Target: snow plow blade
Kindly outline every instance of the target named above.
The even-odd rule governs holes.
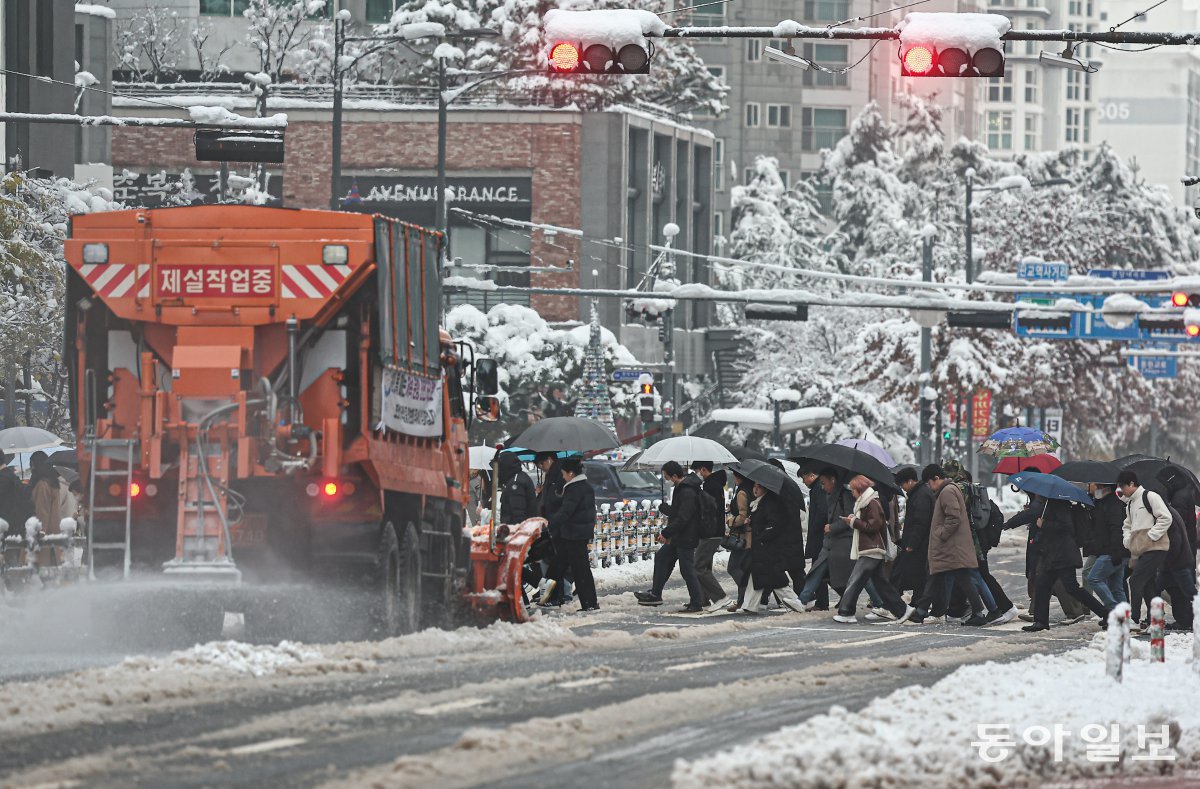
[[[466,597],[473,611],[481,618],[487,620],[497,619],[517,623],[527,622],[530,617],[529,602],[523,583],[524,568],[530,550],[547,523],[544,518],[532,518],[516,526],[501,525],[494,530],[490,527],[482,527],[473,535],[471,544],[472,580],[471,590]]]

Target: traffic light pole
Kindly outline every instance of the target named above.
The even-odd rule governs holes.
[[[773,27],[745,27],[717,26],[668,28],[658,36],[650,35],[646,37],[679,38],[741,38],[794,39],[873,40],[900,40],[900,31],[888,28],[809,27],[787,20]],[[1200,31],[1161,32],[1139,31],[1120,31],[1030,30],[1010,30],[999,37],[1003,41],[1031,41],[1189,46],[1200,45]]]
[[[965,213],[964,217],[965,233],[965,276],[967,284],[972,284],[974,280],[973,235],[973,222],[972,209],[974,178],[975,172],[973,168],[968,168],[965,174]]]
[[[931,430],[932,402],[926,399],[925,390],[930,387],[931,371],[931,329],[923,326],[920,331],[920,373],[918,381],[918,393],[920,412],[919,456],[923,465],[932,462],[929,440]],[[932,281],[933,241],[929,236],[923,239],[922,277],[924,281]]]

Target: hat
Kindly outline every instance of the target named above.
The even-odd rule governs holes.
[[[964,469],[960,461],[955,459],[951,459],[943,462],[943,468],[950,479],[956,480],[964,476]]]

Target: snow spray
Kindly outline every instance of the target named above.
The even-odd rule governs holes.
[[[1127,658],[1129,631],[1129,617],[1131,610],[1128,603],[1120,603],[1109,613],[1105,647],[1107,675],[1118,682],[1122,682],[1123,668]]]
[[[1149,632],[1151,640],[1151,662],[1165,662],[1165,645],[1164,641],[1165,629],[1164,600],[1160,597],[1156,597],[1151,601],[1150,610],[1150,625]]]

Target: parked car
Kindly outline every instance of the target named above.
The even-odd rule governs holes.
[[[664,498],[660,478],[655,474],[645,470],[622,471],[620,465],[605,461],[589,460],[584,463],[585,474],[595,493],[597,506],[629,500],[639,502],[645,499],[653,501]]]

